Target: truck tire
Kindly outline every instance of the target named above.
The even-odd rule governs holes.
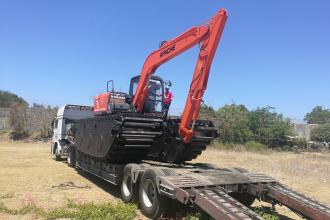
[[[76,160],[76,154],[75,150],[76,151],[74,147],[70,147],[68,150],[67,161],[68,166],[74,168],[75,168]]]
[[[136,203],[138,200],[138,189],[137,184],[133,183],[132,170],[135,170],[140,168],[140,166],[136,164],[128,164],[124,167],[122,180],[121,187],[121,196],[122,200],[126,203]]]
[[[55,154],[55,159],[56,161],[60,161],[61,160],[61,156],[59,150],[59,149],[56,145]]]
[[[165,175],[161,170],[157,169],[147,169],[143,174],[141,178],[139,190],[139,202],[142,213],[146,215],[149,218],[153,219],[157,219],[167,211],[169,206],[169,198],[167,198],[159,193],[157,189],[157,184],[156,180],[157,176],[163,176]]]

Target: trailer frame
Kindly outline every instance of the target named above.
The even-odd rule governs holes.
[[[199,163],[174,164],[151,161],[144,161],[134,164],[121,164],[109,163],[76,151],[75,156],[75,168],[84,170],[114,185],[123,185],[123,172],[126,166],[130,165],[130,173],[124,175],[130,175],[129,183],[130,189],[134,195],[133,199],[125,202],[139,202],[141,207],[141,198],[137,198],[138,189],[141,188],[141,180],[146,171],[156,173],[154,180],[156,184],[155,189],[156,195],[170,201],[177,201],[183,205],[197,207],[210,215],[213,219],[262,219],[259,215],[248,208],[251,202],[247,204],[244,198],[249,196],[258,200],[271,203],[273,205],[278,204],[287,206],[291,210],[305,218],[321,220],[330,219],[330,208],[326,205],[293,190],[280,183],[273,178],[267,175],[259,173],[251,173],[243,168],[220,168],[213,164]],[[142,208],[142,212],[151,218],[157,218],[161,215],[166,216],[166,213],[156,213],[157,215],[149,215]]]

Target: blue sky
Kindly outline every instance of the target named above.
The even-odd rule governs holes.
[[[317,104],[330,108],[330,1],[312,0],[300,1],[288,0],[266,1],[258,0],[224,1],[198,0],[186,1],[154,1],[150,0],[134,1],[88,1],[66,0],[48,1],[0,0],[0,89],[13,92],[29,101],[53,105],[62,105],[66,103],[81,104],[91,104],[93,96],[105,90],[105,81],[113,79],[118,90],[127,91],[130,77],[140,73],[144,60],[150,52],[156,49],[161,41],[175,37],[192,26],[200,24],[213,16],[220,7],[228,9],[229,17],[212,66],[208,87],[204,97],[205,102],[216,108],[233,102],[246,105],[249,109],[270,105],[287,116],[299,120]],[[172,105],[173,112],[178,112],[183,108],[198,52],[198,48],[194,48],[160,67],[156,74],[172,81],[175,99]]]

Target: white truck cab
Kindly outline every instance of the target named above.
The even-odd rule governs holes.
[[[55,157],[56,160],[60,160],[62,156],[67,156],[68,149],[70,146],[70,142],[67,138],[67,132],[70,128],[73,122],[76,120],[93,117],[93,108],[90,106],[71,105],[67,104],[59,108],[56,116],[52,123],[53,130],[53,134],[51,148],[51,152]]]

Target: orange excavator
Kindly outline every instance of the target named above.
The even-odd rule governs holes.
[[[182,163],[196,158],[217,135],[217,131],[211,121],[198,119],[203,95],[206,89],[211,65],[220,39],[227,19],[227,10],[221,9],[207,23],[192,28],[171,40],[162,42],[159,49],[152,52],[147,58],[144,64],[140,75],[132,78],[129,93],[116,92],[112,81],[107,82],[107,91],[95,97],[94,102],[94,117],[77,121],[72,128],[73,141],[78,151],[86,155],[112,162],[133,162],[148,159],[167,162]],[[153,75],[159,66],[191,48],[199,43],[199,51],[198,58],[182,116],[164,118],[164,89],[166,82],[160,77]]]

